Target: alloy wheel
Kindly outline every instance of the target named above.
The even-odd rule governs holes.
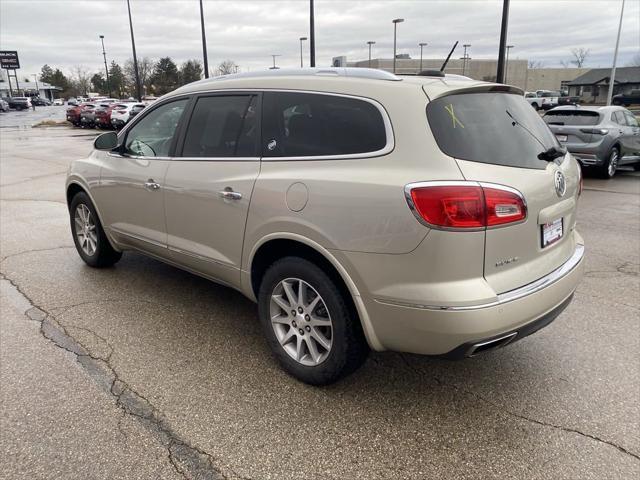
[[[614,149],[610,155],[610,157],[608,167],[608,174],[611,178],[612,177],[614,176],[617,169],[618,159],[618,154],[617,150]]]
[[[90,210],[86,205],[81,203],[77,206],[74,217],[76,234],[80,246],[84,253],[89,256],[93,256],[95,254],[97,247],[97,241],[96,226]]]
[[[331,350],[333,342],[333,326],[330,314],[324,301],[317,291],[305,281],[297,278],[287,278],[277,284],[272,293],[270,303],[270,315],[272,327],[278,341],[288,355],[299,363],[306,366],[316,366],[322,363],[328,356]]]

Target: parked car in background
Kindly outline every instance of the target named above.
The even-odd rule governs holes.
[[[146,108],[146,104],[137,104],[133,106],[132,107],[129,113],[129,120],[130,120]]]
[[[576,208],[581,189],[580,167],[514,87],[451,77],[398,77],[385,71],[354,68],[323,68],[254,72],[192,83],[167,94],[133,118],[120,134],[105,132],[95,140],[93,153],[71,163],[66,183],[71,232],[79,257],[92,268],[114,265],[125,250],[139,251],[234,288],[256,303],[267,344],[286,372],[310,384],[330,384],[360,367],[370,348],[458,358],[470,357],[510,344],[548,325],[567,307],[582,276],[584,243],[576,229]]]
[[[537,92],[525,92],[525,99],[536,111],[544,107],[545,105],[550,103],[550,99],[538,96]]]
[[[32,105],[41,106],[51,106],[52,102],[49,100],[45,98],[39,97],[31,97],[31,101]]]
[[[114,128],[119,129],[123,127],[130,119],[131,110],[135,107],[137,110],[141,111],[145,106],[144,104],[136,103],[124,103],[119,105],[111,111],[111,123]]]
[[[615,105],[622,105],[626,107],[633,105],[640,105],[640,89],[636,89],[629,92],[630,93],[622,94],[617,94],[612,97],[612,103]]]
[[[64,99],[60,98],[57,98],[53,100],[53,105],[56,106],[63,106],[64,104]]]
[[[95,110],[95,126],[99,128],[112,128],[113,126],[111,121],[113,113],[118,110],[127,108],[127,104],[123,103],[115,103],[106,103],[108,104],[100,103],[99,105]]]
[[[23,110],[31,108],[32,105],[29,97],[10,97],[8,100],[9,107],[18,110]]]
[[[3,98],[0,98],[0,111],[5,112],[9,110],[9,105],[7,101]]]
[[[70,107],[66,111],[66,117],[67,121],[71,122],[75,126],[81,126],[81,113],[86,109],[90,108],[94,108],[95,105],[90,103],[82,103],[82,104]]]
[[[618,166],[627,165],[633,165],[636,170],[640,165],[640,129],[636,117],[624,107],[615,106],[605,107],[558,107],[546,113],[543,118],[561,144],[566,147],[583,166],[592,169],[602,178],[612,178],[615,174]]]

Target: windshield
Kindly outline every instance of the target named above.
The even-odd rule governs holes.
[[[573,125],[577,126],[596,125],[600,123],[600,116],[597,112],[582,110],[556,110],[558,111],[551,110],[544,117],[545,122],[550,125]]]
[[[437,99],[427,105],[427,115],[429,124],[439,147],[444,153],[455,158],[491,164],[525,168],[546,169],[548,162],[537,157],[540,153],[550,148],[560,146],[555,137],[538,114],[521,95],[503,92],[454,94]]]

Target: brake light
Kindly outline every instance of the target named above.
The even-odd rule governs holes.
[[[524,199],[520,193],[510,188],[491,184],[481,184],[474,182],[457,182],[453,183],[425,182],[417,184],[411,184],[406,187],[408,201],[417,218],[429,226],[450,229],[478,229],[514,223],[526,219],[527,209]]]

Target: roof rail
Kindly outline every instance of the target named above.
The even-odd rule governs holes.
[[[325,76],[348,77],[377,80],[396,81],[401,81],[401,78],[387,71],[375,69],[354,67],[331,67],[321,68],[277,69],[273,69],[225,75],[206,80],[202,80],[199,82],[220,81],[235,79],[262,77],[303,76]]]

